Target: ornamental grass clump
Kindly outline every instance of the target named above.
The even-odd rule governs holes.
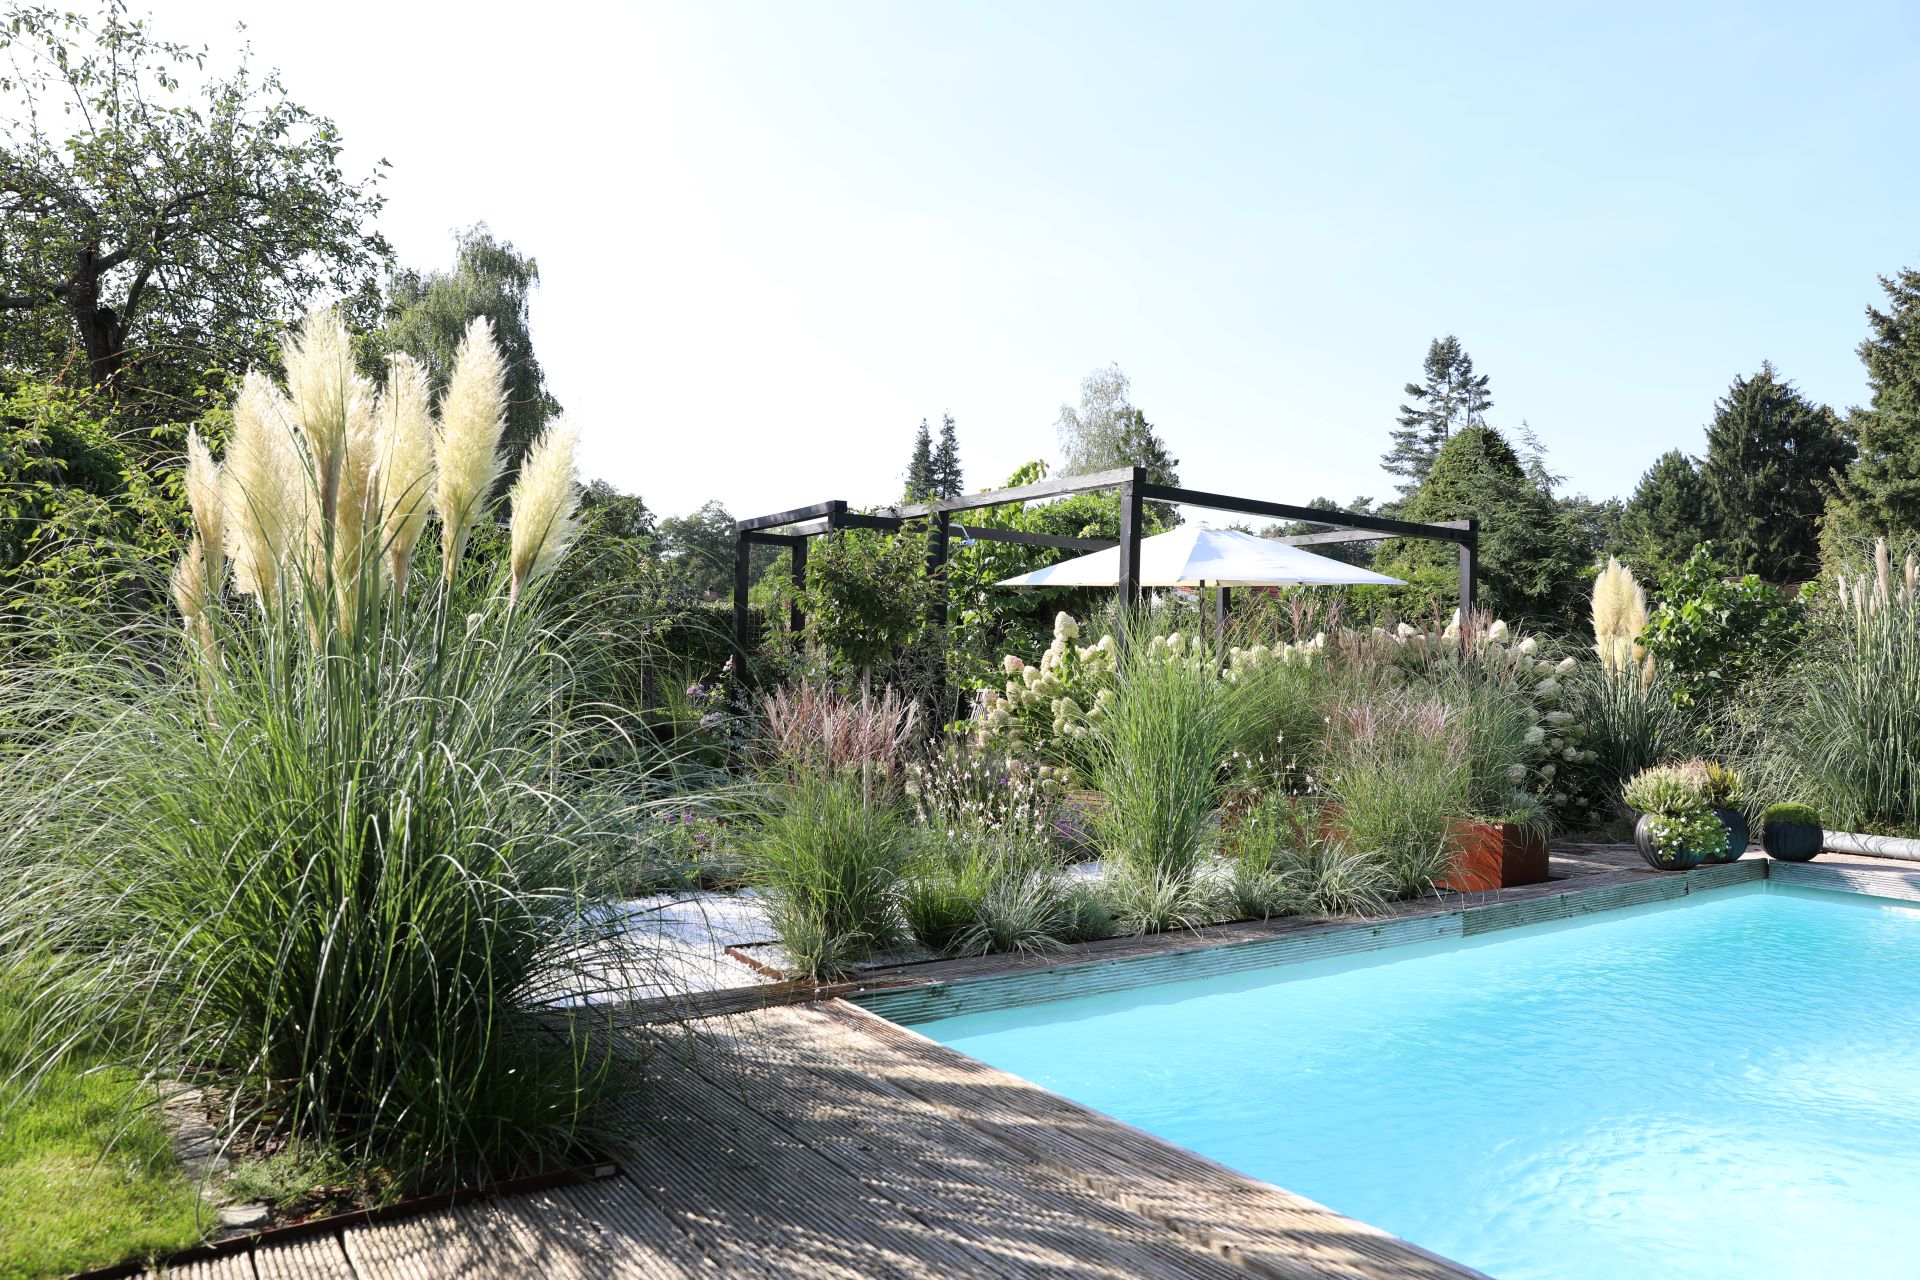
[[[899,903],[900,881],[910,853],[911,827],[901,807],[891,802],[869,803],[858,771],[825,774],[805,773],[767,787],[761,812],[740,837],[751,880],[765,893],[771,923],[779,934],[792,974],[828,980],[843,975],[861,961],[901,943],[904,933]]]
[[[1453,855],[1449,834],[1452,821],[1470,814],[1475,770],[1461,714],[1436,693],[1415,688],[1358,696],[1337,705],[1332,712],[1327,777],[1347,846],[1376,862],[1392,897],[1416,897],[1429,891],[1451,866]]]
[[[318,1144],[368,1168],[397,1190],[514,1175],[573,1161],[599,1141],[593,1105],[609,1081],[615,1042],[605,1021],[561,1006],[635,982],[646,958],[600,907],[606,871],[633,820],[618,767],[591,778],[574,773],[577,716],[543,578],[566,551],[576,497],[569,432],[550,435],[523,466],[512,512],[512,560],[463,553],[500,468],[487,432],[452,439],[504,411],[501,366],[483,322],[470,329],[436,428],[417,369],[397,360],[383,389],[357,375],[345,327],[323,312],[288,345],[286,389],[256,374],[242,386],[225,463],[190,445],[187,489],[196,530],[172,578],[184,637],[122,633],[79,669],[11,670],[0,685],[8,723],[32,727],[8,740],[0,830],[0,975],[27,953],[56,956],[61,978],[36,986],[37,1070],[62,1061],[94,1026],[120,1027],[111,1053],[151,1078],[195,1083],[221,1102],[226,1136]],[[430,517],[442,523],[441,560],[418,583],[406,573]]]
[[[1088,752],[1088,776],[1106,800],[1093,816],[1093,832],[1107,866],[1115,912],[1133,931],[1153,932],[1201,921],[1212,911],[1207,887],[1195,873],[1210,852],[1213,818],[1223,796],[1222,768],[1231,746],[1221,683],[1205,665],[1153,660],[1130,661],[1119,687],[1100,715]]]
[[[1834,829],[1891,834],[1920,834],[1920,560],[1910,553],[1897,569],[1884,539],[1876,545],[1872,568],[1837,579],[1834,601],[1819,612],[1798,664],[1767,686],[1754,701],[1751,770],[1758,790],[1815,798]]]

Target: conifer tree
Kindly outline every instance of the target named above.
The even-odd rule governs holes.
[[[1627,564],[1655,577],[1679,568],[1697,546],[1711,539],[1716,534],[1710,496],[1694,460],[1678,449],[1663,454],[1643,475],[1625,507],[1617,540],[1617,550]]]
[[[950,413],[944,413],[938,444],[931,455],[929,472],[931,496],[941,499],[958,498],[963,491],[963,474],[958,452],[955,420]],[[916,460],[919,447],[916,443]]]
[[[927,420],[923,419],[918,428],[905,479],[905,500],[909,502],[920,502],[935,496],[934,461],[930,429]]]
[[[1488,374],[1475,374],[1472,359],[1454,334],[1432,340],[1424,364],[1424,382],[1406,384],[1405,392],[1410,402],[1400,406],[1399,425],[1391,431],[1392,447],[1381,457],[1385,470],[1401,479],[1399,489],[1403,499],[1411,497],[1421,486],[1442,446],[1461,429],[1484,425],[1485,412],[1492,407]]]
[[[1701,474],[1711,503],[1717,542],[1736,574],[1752,573],[1775,583],[1801,581],[1817,575],[1819,522],[1825,507],[1824,491],[1854,456],[1831,410],[1808,400],[1765,362],[1753,378],[1737,378],[1717,406]]]
[[[1847,422],[1858,444],[1858,457],[1837,485],[1828,513],[1835,533],[1868,540],[1881,535],[1898,540],[1920,533],[1920,270],[1908,269],[1879,280],[1888,300],[1887,311],[1867,308],[1870,334],[1858,347],[1872,393],[1869,407],[1854,409]]]

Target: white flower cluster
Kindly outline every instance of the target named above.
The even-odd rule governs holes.
[[[1080,624],[1063,611],[1055,619],[1053,639],[1037,664],[1028,664],[1016,655],[1005,655],[1001,666],[1007,677],[1002,690],[983,690],[977,723],[985,736],[1019,742],[1046,735],[1060,738],[1085,735],[1089,721],[1097,717],[1113,697],[1111,683],[1115,668],[1113,637],[1105,635],[1094,645],[1076,645]]]

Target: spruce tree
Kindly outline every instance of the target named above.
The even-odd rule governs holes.
[[[934,461],[930,429],[927,419],[923,419],[918,428],[905,479],[905,500],[909,502],[921,502],[935,496],[935,482]]]
[[[1660,576],[1682,565],[1695,547],[1713,538],[1715,531],[1711,501],[1706,485],[1693,460],[1678,449],[1663,454],[1643,475],[1624,509],[1615,549],[1623,560],[1646,576]]]
[[[1920,270],[1904,269],[1894,277],[1879,279],[1888,299],[1888,310],[1866,309],[1871,333],[1858,347],[1872,393],[1869,407],[1852,410],[1848,423],[1858,443],[1858,457],[1837,485],[1829,510],[1833,532],[1863,540],[1886,535],[1900,541],[1920,533]]]
[[[942,499],[958,498],[963,493],[963,474],[958,452],[955,420],[950,413],[944,413],[938,444],[931,456],[929,471],[930,480],[929,489],[932,497]]]
[[[1475,374],[1472,359],[1454,334],[1432,340],[1424,364],[1424,382],[1404,386],[1410,403],[1400,405],[1399,424],[1391,433],[1392,446],[1382,457],[1383,468],[1401,479],[1399,490],[1403,498],[1410,498],[1421,486],[1442,446],[1461,429],[1484,425],[1485,412],[1492,407],[1488,374]]]
[[[1568,625],[1584,599],[1580,583],[1591,562],[1574,522],[1566,518],[1554,499],[1528,475],[1524,462],[1499,432],[1483,425],[1458,429],[1440,449],[1422,485],[1402,509],[1405,518],[1426,523],[1475,516],[1479,521],[1478,606],[1511,621],[1558,626]],[[1384,544],[1375,562],[1382,572],[1406,579],[1438,606],[1451,600],[1457,578],[1457,555],[1452,545],[1408,539]]]
[[[1737,574],[1752,573],[1775,583],[1801,581],[1818,574],[1819,525],[1825,502],[1824,491],[1854,456],[1831,409],[1808,401],[1767,362],[1755,376],[1737,378],[1717,405],[1701,473],[1710,501],[1719,547]]]

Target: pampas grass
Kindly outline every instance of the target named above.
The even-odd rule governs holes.
[[[629,990],[647,976],[645,951],[606,906],[618,859],[645,820],[644,779],[610,756],[605,726],[573,712],[573,666],[542,582],[526,583],[509,609],[510,566],[488,557],[405,597],[386,569],[394,512],[381,498],[377,416],[345,357],[351,347],[336,319],[311,319],[292,344],[284,419],[299,426],[298,443],[278,439],[279,396],[258,380],[243,390],[229,470],[214,489],[197,454],[200,492],[221,491],[253,601],[232,607],[198,537],[175,568],[172,587],[190,639],[123,632],[91,664],[0,672],[0,768],[11,784],[0,795],[0,987],[28,957],[53,957],[59,980],[30,980],[38,1042],[20,1054],[27,1075],[59,1067],[94,1026],[115,1027],[114,1055],[150,1079],[190,1082],[221,1100],[224,1135],[317,1143],[380,1171],[399,1190],[515,1175],[574,1161],[601,1141],[594,1105],[610,1081],[619,1041],[610,1021],[579,1001]],[[288,492],[301,494],[302,536],[282,538]]]
[[[431,509],[434,484],[434,420],[426,371],[412,358],[401,354],[390,361],[388,377],[375,408],[376,466],[380,489],[381,516],[388,567],[397,591],[405,593],[411,556],[423,532]]]
[[[525,586],[547,574],[561,558],[576,533],[579,488],[574,477],[577,433],[563,417],[552,422],[529,450],[510,495],[512,514],[510,533],[510,596],[516,598]]]
[[[225,546],[233,561],[235,588],[259,599],[263,608],[271,610],[279,597],[281,564],[307,532],[312,488],[306,460],[294,435],[292,409],[281,390],[262,373],[248,373],[233,407],[234,430],[221,471]]]
[[[1603,667],[1610,671],[1640,668],[1644,678],[1650,679],[1652,670],[1649,656],[1638,640],[1648,624],[1648,608],[1644,590],[1631,573],[1617,558],[1610,557],[1606,566],[1596,577],[1592,593],[1591,613],[1596,653]]]
[[[441,427],[435,442],[435,509],[441,521],[443,561],[449,580],[462,556],[473,525],[478,521],[505,462],[499,452],[506,414],[505,365],[493,341],[488,320],[477,316],[470,324],[457,351],[447,390],[440,407]]]

